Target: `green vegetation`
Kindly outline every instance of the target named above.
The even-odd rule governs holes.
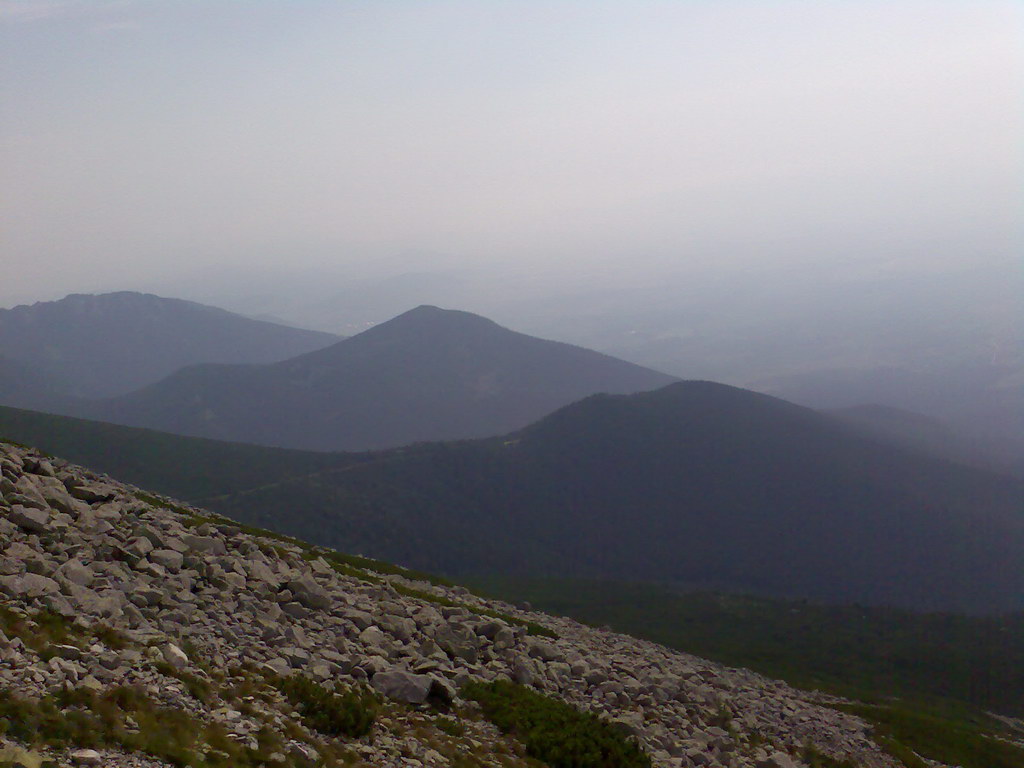
[[[34,447],[18,441],[10,439],[4,436],[0,435],[0,442],[9,444],[21,449],[28,451],[35,450]]]
[[[214,696],[213,686],[208,681],[177,668],[165,662],[159,662],[154,665],[156,671],[163,675],[177,679],[182,682],[187,692],[196,699],[204,703],[210,702]],[[187,654],[193,658],[197,658],[196,654]]]
[[[37,446],[68,460],[78,462],[127,482],[184,499],[192,499],[257,487],[280,478],[313,472],[339,463],[339,455],[314,452],[269,448],[174,435],[147,430],[0,406],[0,431],[14,439],[3,441]]]
[[[368,691],[361,689],[349,689],[339,692],[333,691],[299,674],[286,677],[277,677],[269,680],[297,709],[305,726],[327,736],[345,736],[351,738],[358,738],[369,733],[376,718],[379,706],[376,697]]]
[[[968,768],[1018,768],[1024,764],[1024,750],[999,738],[1008,735],[1004,724],[984,714],[984,709],[1014,715],[1024,714],[1024,615],[975,617],[947,614],[921,614],[883,608],[815,605],[805,602],[703,593],[687,593],[653,585],[568,581],[515,582],[492,579],[478,585],[509,599],[528,599],[540,608],[612,628],[736,666],[751,668],[801,687],[821,689],[873,703],[858,705],[850,711],[876,724],[878,742],[908,768],[925,768],[919,755]],[[808,753],[803,759],[814,767],[844,768],[822,754]]]
[[[220,726],[203,722],[181,710],[157,706],[140,688],[118,687],[99,694],[87,689],[65,690],[36,701],[16,696],[6,691],[0,691],[0,734],[35,747],[46,746],[58,748],[115,748],[144,753],[184,768],[253,768],[265,764],[270,754],[283,746],[268,730],[258,734],[259,748],[254,750],[236,743]]]
[[[87,629],[79,627],[62,615],[49,610],[42,610],[29,614],[18,613],[5,606],[0,606],[0,630],[9,637],[16,637],[47,660],[55,654],[54,645],[71,645],[83,648],[90,640],[97,640],[116,650],[126,647],[127,641],[123,634],[103,624],[97,624]]]
[[[459,738],[465,735],[465,727],[457,720],[449,717],[439,716],[434,719],[434,725],[442,732],[453,737]]]
[[[481,616],[497,619],[513,625],[525,627],[529,635],[541,636],[556,639],[558,636],[556,632],[535,622],[525,620],[491,609],[452,600],[446,597],[408,587],[401,584],[392,584],[393,588],[401,595],[445,606],[462,608]]]
[[[249,535],[282,542],[297,547],[303,551],[302,558],[311,561],[320,557],[340,574],[379,583],[377,576],[397,576],[413,581],[429,583],[435,586],[450,587],[455,586],[450,580],[427,573],[359,555],[353,555],[314,545],[287,534],[250,525],[237,523],[226,517],[197,514],[181,506],[144,492],[136,492],[135,496],[149,505],[166,509],[184,516],[186,526],[193,527],[204,525],[230,525]],[[511,624],[525,627],[529,635],[557,638],[557,633],[535,622],[520,619],[498,611],[452,600],[448,598],[401,584],[391,584],[396,591],[406,596],[450,607],[460,607],[478,615],[499,619]]]
[[[497,681],[490,683],[471,683],[463,688],[463,695],[479,703],[485,716],[504,733],[514,735],[524,746],[529,756],[545,762],[552,768],[650,768],[650,761],[637,744],[611,725],[592,714],[581,712],[562,702],[542,695],[526,687],[507,681]]]
[[[919,706],[911,708],[901,704],[857,704],[840,707],[875,724],[879,743],[909,768],[926,768],[926,764],[917,755],[964,768],[1019,768],[1024,765],[1024,748],[1006,741],[997,722],[978,713],[962,712],[953,714]]]
[[[152,494],[140,491],[136,491],[133,495],[141,501],[153,507],[165,509],[186,516],[193,516],[193,514],[189,509],[160,498]]]
[[[800,756],[803,761],[811,768],[859,768],[856,764],[849,760],[838,760],[823,753],[812,744],[808,743],[801,751]]]
[[[906,699],[951,699],[1012,716],[1024,716],[1024,614],[978,617],[949,614],[924,614],[885,608],[816,605],[807,602],[707,593],[688,593],[654,585],[575,581],[514,581],[493,579],[478,582],[478,588],[511,600],[528,600],[540,609],[602,625],[735,666],[747,667],[805,688],[820,688],[857,698],[897,695]]]
[[[351,555],[328,549],[317,548],[317,554],[329,562],[382,575],[396,575],[412,581],[423,581],[437,586],[450,587],[455,586],[450,580],[431,574],[406,568],[382,561],[358,555]],[[294,542],[298,542],[298,539],[290,539]]]

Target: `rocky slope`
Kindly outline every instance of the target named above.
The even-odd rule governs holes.
[[[475,596],[462,588],[424,580],[412,572],[248,529],[19,446],[0,443],[0,724],[0,758],[25,764],[133,766],[196,765],[534,766],[517,734],[502,735],[467,694],[467,683],[510,679],[544,696],[611,721],[615,733],[633,736],[655,767],[786,768],[803,765],[808,749],[867,768],[899,765],[872,742],[869,725],[832,707],[836,700],[618,634]]]

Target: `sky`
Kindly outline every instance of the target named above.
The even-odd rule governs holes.
[[[572,274],[770,268],[893,260],[921,272],[1020,257],[1024,234],[1024,4],[1013,1],[628,1],[320,2],[316,0],[0,0],[0,307],[87,292],[202,280],[203,274],[337,269],[363,274],[469,266],[495,275],[534,270]]]

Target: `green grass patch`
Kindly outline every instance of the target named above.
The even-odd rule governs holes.
[[[801,759],[811,768],[860,768],[851,760],[843,759],[839,760],[823,753],[814,744],[808,743],[802,749],[800,755]]]
[[[194,515],[191,510],[182,506],[156,496],[152,494],[141,491],[134,491],[133,494],[137,499],[153,507],[165,509],[186,517],[190,517]]]
[[[340,692],[331,690],[301,675],[268,678],[268,682],[279,690],[300,714],[304,725],[326,736],[345,736],[351,738],[359,738],[369,733],[377,716],[379,705],[377,698],[369,691],[359,688],[344,689]]]
[[[519,580],[487,579],[476,585],[510,602],[528,600],[540,610],[571,617],[595,626],[609,625],[613,629],[730,665],[749,668],[807,689],[817,688],[859,699],[894,695],[906,699],[946,699],[967,702],[976,708],[1019,717],[1024,716],[1024,613],[988,617],[937,613],[919,613],[881,607],[819,605],[799,600],[777,600],[750,596],[684,592],[660,585],[568,580]]]
[[[214,699],[214,688],[208,681],[177,668],[166,662],[157,662],[154,667],[160,674],[177,679],[182,682],[187,692],[196,699],[204,703],[208,703]]]
[[[0,443],[4,443],[26,451],[32,451],[37,450],[31,446],[24,443],[9,439],[4,437],[0,437]]]
[[[552,768],[650,768],[651,762],[635,741],[595,715],[581,712],[563,702],[542,695],[526,687],[507,681],[497,681],[489,683],[470,683],[463,688],[463,696],[479,703],[486,718],[492,722],[504,733],[513,735],[524,745],[527,755],[547,763]]]
[[[525,620],[488,608],[483,608],[417,589],[400,584],[391,584],[395,591],[404,596],[448,607],[462,608],[479,616],[497,619],[513,625],[525,627],[527,634],[557,639],[558,635],[554,631],[535,622]]]
[[[453,718],[442,716],[438,716],[434,721],[434,725],[442,732],[454,738],[460,738],[464,736],[466,732],[465,727],[457,720]]]
[[[281,745],[280,739],[265,738],[255,750],[232,741],[221,726],[200,721],[184,711],[156,705],[140,688],[118,687],[99,694],[87,689],[65,690],[37,701],[19,697],[7,691],[0,691],[0,731],[7,737],[34,747],[118,749],[146,754],[182,768],[256,768],[266,764],[272,751],[276,751]]]
[[[21,614],[5,606],[0,606],[0,630],[9,637],[17,637],[29,648],[48,658],[54,655],[53,645],[71,645],[82,647],[91,640],[98,640],[113,649],[118,650],[128,646],[128,641],[123,634],[105,625],[100,624],[88,629],[79,628],[67,617],[46,609],[27,614]]]
[[[382,561],[358,555],[351,555],[332,550],[318,548],[314,557],[321,556],[330,562],[385,576],[394,575],[413,581],[420,581],[443,587],[450,587],[454,586],[453,582],[441,577],[421,571],[409,569]]]
[[[1019,768],[1024,765],[1024,749],[999,738],[999,729],[996,723],[980,715],[969,718],[960,715],[952,720],[949,714],[895,704],[853,704],[839,707],[874,724],[879,743],[909,768],[919,768],[925,764],[917,755],[963,768]]]

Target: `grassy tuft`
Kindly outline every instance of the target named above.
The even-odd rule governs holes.
[[[348,689],[338,693],[300,675],[293,675],[288,677],[274,677],[267,680],[275,687],[295,706],[305,726],[326,736],[345,736],[351,738],[359,738],[369,733],[375,721],[379,706],[376,697],[366,689]]]
[[[19,697],[7,691],[0,691],[0,731],[7,737],[35,747],[117,749],[146,754],[181,768],[255,768],[266,764],[270,753],[262,748],[253,750],[230,739],[222,727],[201,721],[181,710],[158,706],[140,688],[120,687],[99,693],[84,689],[67,690],[35,700]]]
[[[192,516],[191,510],[148,493],[140,491],[136,491],[132,493],[136,498],[152,507],[165,509],[187,517]]]
[[[635,741],[595,715],[581,712],[565,703],[542,695],[524,686],[500,679],[490,683],[471,683],[463,688],[463,695],[479,703],[485,716],[504,733],[514,735],[526,748],[527,755],[546,763],[552,768],[650,768],[651,762]]]

